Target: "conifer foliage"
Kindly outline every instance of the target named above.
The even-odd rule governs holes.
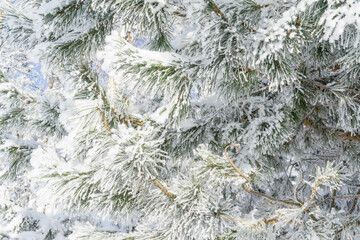
[[[56,239],[123,240],[127,239],[222,240],[290,239],[294,240],[331,239],[360,239],[360,96],[360,0],[80,0],[0,0],[1,21],[0,56],[0,239],[52,240]]]

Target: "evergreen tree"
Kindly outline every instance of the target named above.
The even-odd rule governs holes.
[[[0,234],[1,239],[197,239],[231,240],[238,239],[360,239],[360,222],[358,200],[360,196],[360,13],[360,1],[355,0],[125,0],[18,0],[11,2],[0,0],[0,9],[3,13],[1,38],[0,89],[1,199],[0,209],[2,216]],[[33,63],[39,63],[44,77],[38,76]]]

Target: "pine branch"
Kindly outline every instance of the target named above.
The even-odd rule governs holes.
[[[124,123],[128,128],[129,126],[127,122],[128,121],[129,121],[139,126],[144,126],[144,124],[129,117],[125,117],[121,118],[120,116],[121,115],[117,113],[113,107],[111,107],[109,102],[104,93],[101,89],[98,83],[98,81],[89,77],[92,81],[95,88],[95,91],[100,95],[104,105],[109,106],[109,107],[111,111],[114,115],[120,122],[120,123]],[[90,69],[83,63],[81,63],[81,66],[85,71],[90,72]]]
[[[343,225],[343,227],[337,231],[336,232],[335,234],[339,234],[340,233],[344,230],[349,226],[354,223],[355,223],[359,226],[360,225],[359,218],[360,217],[356,217],[356,218]]]
[[[231,146],[238,147],[240,147],[240,145],[235,145],[231,144],[225,147],[224,151],[227,158],[227,159],[233,167],[239,174],[241,177],[245,179],[245,181],[242,185],[242,188],[247,192],[251,194],[252,194],[266,198],[272,201],[277,202],[292,208],[295,206],[299,206],[299,204],[282,200],[277,199],[262,193],[254,191],[250,189],[246,188],[246,184],[250,182],[250,179],[243,174],[236,166],[229,157],[227,153],[227,149]]]
[[[154,179],[150,179],[158,188],[166,194],[169,198],[174,199],[176,198],[176,196],[170,192],[165,188],[163,184],[161,184],[158,180]]]
[[[337,92],[333,91],[328,87],[318,82],[310,80],[311,79],[299,79],[300,82],[305,82],[310,84],[314,86],[319,89],[323,89],[327,91],[335,93],[337,96],[341,96],[341,94]]]
[[[270,4],[266,4],[264,5],[252,5],[251,8],[256,9],[266,8],[270,6]]]
[[[322,178],[318,180],[315,185],[313,189],[313,190],[312,194],[308,200],[304,205],[306,206],[310,204],[315,197],[316,195],[318,186],[323,182],[329,178]],[[332,178],[332,176],[329,177]],[[309,210],[308,208],[307,210]]]
[[[97,108],[99,111],[101,115],[103,123],[106,129],[110,134],[111,135],[112,133],[108,123],[106,119],[106,117],[103,111],[99,108]]]
[[[184,13],[179,12],[181,11],[175,11],[172,13],[180,17],[185,18],[187,15]]]
[[[54,85],[55,77],[54,75],[51,76],[51,80],[50,84],[49,89],[52,89]]]
[[[263,88],[251,93],[250,96],[254,96],[258,95],[263,92],[269,91],[269,87],[265,87]]]
[[[348,196],[336,196],[328,197],[322,201],[317,203],[314,205],[305,209],[306,210],[310,210],[321,205],[329,200],[336,199],[355,199],[360,198],[360,195],[350,195]]]
[[[360,142],[360,136],[358,135],[353,135],[349,132],[345,132],[340,130],[337,130],[338,136],[344,139],[353,141]]]
[[[302,205],[303,203],[303,201],[301,201],[298,195],[299,192],[301,188],[300,185],[303,182],[304,178],[304,172],[302,166],[301,161],[298,162],[300,168],[301,174],[301,178],[295,190],[295,197],[298,202]]]
[[[76,1],[73,2],[73,3],[67,6],[61,10],[56,13],[56,16],[61,16],[71,11],[76,7],[80,4],[79,3]],[[85,1],[80,1],[80,3],[81,5],[81,3]]]
[[[332,201],[330,207],[330,211],[331,213],[331,209],[335,206],[335,199],[332,199]],[[333,191],[333,197],[335,197],[337,192],[337,191],[335,188]]]
[[[351,215],[354,211],[356,209],[357,201],[358,203],[358,198],[355,198],[353,202],[353,204],[351,208],[347,214],[347,215]],[[357,193],[357,195],[360,195],[360,188]],[[334,198],[333,201],[335,200]]]
[[[246,186],[247,182],[246,182],[242,184],[242,188],[247,192],[251,194],[252,194],[266,198],[272,201],[280,203],[287,206],[291,208],[294,208],[294,206],[300,206],[300,204],[295,203],[287,201],[277,199],[262,193],[254,191],[250,189],[246,188]]]
[[[227,149],[231,146],[238,147],[240,147],[240,145],[229,144],[231,145],[226,146],[224,150],[225,154],[227,159],[235,170],[239,173],[240,176],[246,180],[246,182],[250,182],[250,179],[243,174],[236,166],[229,157],[227,153]]]
[[[228,19],[225,17],[224,13],[223,13],[215,2],[214,0],[209,0],[215,8],[214,11],[219,17],[220,15],[222,19],[227,23],[228,23]]]
[[[26,108],[21,108],[20,110],[10,116],[13,118],[22,113],[25,109]]]
[[[123,118],[127,121],[129,121],[135,124],[140,126],[144,126],[144,124],[140,122],[127,117]],[[114,113],[115,114],[116,114],[115,110]]]
[[[167,190],[163,184],[156,179],[153,179],[149,178],[160,190],[164,192],[164,194],[165,194],[172,199],[175,199],[176,196]],[[100,112],[102,119],[103,123],[105,127],[109,133],[111,136],[112,134],[112,133],[108,123],[106,119],[106,117],[103,111],[99,108],[98,109]],[[137,168],[136,170],[138,171]]]
[[[300,200],[300,204],[295,203],[287,201],[277,199],[262,193],[254,191],[250,189],[246,188],[246,184],[250,182],[250,179],[245,176],[236,166],[229,157],[227,153],[227,148],[231,146],[238,147],[240,147],[240,145],[229,144],[224,150],[225,154],[228,160],[233,167],[239,174],[239,175],[247,181],[242,184],[242,187],[246,192],[269,199],[269,200],[280,203],[287,206],[291,208],[294,208],[294,206],[304,206],[304,205]],[[315,188],[314,186],[313,194],[310,198],[306,204],[307,205],[312,201],[315,196],[317,190],[317,186],[326,179],[320,179],[316,184]],[[263,221],[267,224],[273,224],[277,222],[278,217],[268,220]],[[305,209],[305,210],[314,221],[318,221],[318,219],[309,212],[309,209]]]

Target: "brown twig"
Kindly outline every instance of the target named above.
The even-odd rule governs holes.
[[[168,196],[173,199],[175,199],[175,195],[171,193],[165,188],[163,184],[162,184],[156,179],[149,179],[158,187]],[[110,134],[111,135],[112,133],[109,125],[106,119],[105,113],[98,107],[98,109],[101,115],[103,123],[106,129]],[[100,93],[104,104],[110,105],[109,104],[107,100],[100,90],[99,86],[95,83],[95,86]],[[134,120],[127,118],[125,119],[128,120],[142,126],[143,124]],[[110,108],[112,113],[116,115],[117,116],[119,116],[113,108]],[[139,190],[140,192],[140,188],[139,186]],[[84,64],[83,67],[85,67]]]
[[[312,195],[308,201],[305,205],[308,205],[314,198],[316,194],[317,190],[317,188],[320,184],[320,183],[324,181],[326,179],[320,179],[316,184],[313,190],[313,194]],[[304,205],[304,203],[300,200],[298,196],[298,192],[301,191],[299,190],[305,186],[304,184],[301,188],[298,184],[298,187],[296,188],[295,197],[300,204],[301,202],[301,205]],[[301,173],[302,179],[301,179],[299,184],[303,181],[304,177],[304,173],[302,169],[301,162],[299,162]],[[318,221],[311,213],[310,215],[309,209],[311,208],[308,208],[303,211],[306,211],[309,215],[314,221]]]
[[[360,136],[356,135],[355,136],[351,136],[351,133],[339,131],[341,132],[337,135],[340,137],[344,139],[353,141],[360,142]]]
[[[300,82],[306,82],[316,87],[317,88],[323,89],[329,91],[333,92],[330,88],[318,82],[310,80],[311,79],[299,79]]]
[[[228,155],[227,153],[227,149],[231,146],[238,147],[240,147],[240,145],[229,144],[231,145],[226,146],[224,150],[225,154],[227,159],[235,170],[239,173],[240,176],[246,180],[246,182],[250,182],[250,179],[241,172],[232,161]]]
[[[181,17],[185,17],[188,15],[179,11],[174,11],[173,13],[178,16]]]
[[[360,142],[360,136],[358,135],[353,135],[349,132],[345,132],[341,130],[335,130],[330,128],[326,128],[327,131],[331,134],[335,134],[339,137],[344,139],[353,141]],[[310,80],[311,79],[299,79],[300,82],[305,82],[310,84],[319,89],[323,89],[325,90],[333,93],[339,97],[343,97],[344,96],[340,93],[336,91],[334,91],[328,87],[318,82]],[[302,124],[306,124],[307,128],[312,126],[308,124],[307,120],[308,121],[307,117],[311,114],[316,107],[316,104],[311,111],[307,116],[301,123]],[[251,94],[251,96],[254,95],[258,94],[269,89],[270,88],[266,87],[264,88]],[[266,78],[264,75],[254,70],[250,69],[247,70],[250,72],[255,72],[258,76]],[[293,139],[291,139],[285,144],[289,144]]]
[[[277,210],[280,209],[276,207],[271,205],[271,204],[268,203],[264,201],[261,202],[268,206]]]
[[[144,126],[144,124],[135,120],[134,120],[130,118],[125,118],[125,120],[129,121],[135,124],[140,126]]]
[[[358,200],[358,198],[355,198],[353,204],[351,208],[347,214],[347,215],[351,215],[354,211],[356,207]],[[360,195],[360,188],[357,193],[357,195]]]
[[[97,92],[99,93],[104,104],[110,106],[109,102],[106,97],[101,90],[96,81],[94,81],[94,86]],[[119,114],[116,112],[114,108],[110,107],[111,112],[118,118],[121,123],[125,123],[126,126],[129,127],[126,121],[122,121]],[[123,119],[131,122],[137,125],[141,126],[145,125],[144,124],[138,121],[132,119],[128,117],[127,117]],[[86,65],[82,63],[81,62],[81,66],[87,71],[89,71]]]
[[[12,117],[14,117],[18,115],[25,110],[25,108],[21,108],[21,109],[11,116]]]
[[[335,203],[335,198],[333,199],[332,200],[330,207],[330,211],[331,213],[331,209],[334,207]],[[335,197],[337,192],[337,191],[335,188],[333,191],[333,197]]]
[[[142,173],[141,178],[138,191],[139,193],[141,191],[141,187],[143,180],[144,175]]]
[[[250,189],[246,188],[246,186],[245,186],[247,182],[246,182],[242,184],[242,188],[247,192],[251,194],[252,194],[266,198],[272,201],[280,203],[287,206],[291,208],[294,208],[294,206],[298,206],[300,205],[295,203],[284,201],[285,200],[280,200],[267,195],[259,192],[254,191]]]
[[[245,181],[242,185],[242,188],[247,192],[251,194],[252,194],[266,198],[272,201],[277,202],[290,207],[293,208],[293,206],[299,206],[299,204],[277,199],[262,193],[251,190],[246,187],[246,184],[250,182],[250,179],[237,168],[230,158],[227,153],[227,149],[231,146],[238,147],[240,147],[240,145],[229,144],[231,145],[226,146],[224,150],[227,160],[229,161],[232,166],[246,182]]]
[[[77,4],[75,4],[71,6],[66,9],[65,9],[61,11],[56,14],[57,16],[61,16],[75,8]]]
[[[299,27],[301,23],[301,19],[299,18],[297,18],[295,25],[296,29],[297,28]],[[286,34],[286,36],[288,36],[295,30],[293,29],[289,30]]]
[[[302,167],[301,161],[298,162],[300,168],[301,174],[301,179],[295,190],[295,197],[297,201],[301,204],[303,204],[303,203],[300,199],[298,195],[298,191],[299,192],[301,188],[300,189],[300,184],[303,182],[304,178],[304,173]]]
[[[305,209],[305,210],[309,210],[321,205],[327,201],[333,199],[353,199],[360,198],[360,195],[353,195],[351,196],[337,196],[329,197],[320,202],[319,202],[312,206]]]
[[[359,220],[359,217],[356,218],[350,221],[344,225],[343,226],[341,229],[336,232],[336,235],[340,233],[345,229],[352,224],[357,221],[358,226],[360,223],[358,220]]]
[[[254,5],[250,7],[254,9],[259,9],[269,7],[270,5],[271,4],[267,4],[265,5]]]
[[[54,85],[55,77],[56,76],[52,75],[50,84],[49,88],[52,89]]]
[[[103,123],[107,131],[111,134],[111,130],[106,119],[106,117],[103,111],[99,108],[98,109],[101,115]]]
[[[170,192],[156,179],[150,179],[157,187],[163,191],[166,195],[172,199],[175,199],[176,197],[175,195]]]
[[[301,180],[295,191],[295,196],[297,201],[302,205],[304,204],[299,198],[298,193],[301,188],[299,188],[299,185],[303,182],[304,178],[304,173],[302,167],[301,161],[299,161],[299,164],[301,172]],[[311,219],[315,221],[319,221],[318,220],[314,215],[309,212],[309,210],[305,210]],[[304,184],[303,186],[305,186]]]
[[[215,8],[215,12],[218,16],[222,16],[221,17],[224,21],[228,23],[228,20],[218,6],[214,1],[215,0],[209,0],[213,5]]]
[[[302,67],[302,63],[303,65],[301,58],[300,61],[298,68],[298,72],[301,72]]]
[[[315,185],[313,189],[313,192],[311,196],[307,202],[306,201],[305,206],[309,205],[315,197],[316,195],[318,186],[328,178],[322,178],[318,180]]]
[[[250,96],[254,96],[260,94],[261,93],[269,90],[269,87],[265,87],[263,88],[251,93]]]

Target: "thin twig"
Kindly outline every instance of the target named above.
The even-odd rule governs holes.
[[[127,118],[124,119],[128,121],[129,121],[137,125],[141,126],[145,125],[142,123],[137,121],[127,117]]]
[[[250,189],[246,188],[246,186],[245,186],[247,182],[246,182],[242,184],[242,188],[247,192],[251,194],[252,194],[266,198],[272,201],[280,203],[287,206],[291,208],[294,208],[294,206],[299,206],[299,204],[277,199],[262,193],[254,191]]]
[[[304,170],[303,172],[301,161],[297,162],[299,163],[301,174],[301,179],[299,183],[296,188],[295,193],[296,200],[302,205],[304,204],[300,199],[298,195],[299,190],[306,185],[301,185],[303,186],[299,188],[300,184],[303,182],[304,178]],[[309,212],[309,210],[305,210],[309,216],[309,217],[315,221],[319,221],[318,220],[314,215]]]
[[[12,118],[18,115],[25,110],[25,108],[21,108],[20,110],[15,113],[16,114],[11,115]]]
[[[295,197],[297,201],[301,204],[303,204],[303,203],[300,199],[298,195],[299,192],[301,188],[300,189],[300,184],[303,182],[304,178],[304,173],[302,167],[301,161],[298,162],[300,168],[301,174],[301,179],[298,184],[295,190]]]
[[[231,146],[238,147],[240,147],[240,145],[229,144],[231,145],[226,146],[224,150],[225,154],[227,159],[235,170],[240,174],[240,176],[246,180],[246,182],[250,182],[250,179],[243,174],[236,166],[232,161],[228,155],[227,153],[227,149]]]
[[[281,162],[281,166],[284,171],[285,177],[286,175],[286,180],[283,185],[282,188],[285,193],[286,189],[287,186],[289,182],[290,183],[290,187],[294,187],[293,186],[290,180],[289,176],[292,176],[291,175],[291,174],[293,166],[291,166],[289,175],[288,175],[287,170],[288,172],[288,168],[285,169],[285,168]]]
[[[356,207],[358,200],[358,198],[355,198],[353,204],[351,208],[347,214],[347,215],[351,215],[354,211]],[[357,195],[360,195],[360,188],[357,193]]]
[[[335,198],[333,199],[332,200],[330,207],[330,211],[331,213],[331,209],[334,207],[335,203]],[[333,191],[333,197],[335,197],[337,192],[337,191],[335,188]],[[355,200],[357,200],[356,198]]]
[[[351,134],[349,133],[343,132],[341,131],[339,135],[338,133],[338,136],[344,139],[348,140],[357,141],[355,142],[360,142],[360,136],[356,135],[355,136],[351,136]]]
[[[347,224],[343,225],[343,227],[339,230],[335,233],[338,234],[340,233],[349,226],[353,223],[357,221],[358,221],[359,217],[356,217],[356,218],[348,222]],[[358,223],[359,225],[359,222]]]
[[[277,210],[280,209],[264,201],[261,202],[268,206]]]
[[[318,88],[333,92],[330,88],[318,82],[310,80],[311,79],[299,79],[300,82],[306,82]],[[337,94],[338,96],[338,93]]]
[[[237,168],[230,158],[227,153],[227,149],[231,146],[238,147],[240,147],[240,145],[229,144],[231,145],[226,146],[224,150],[225,154],[227,159],[235,170],[238,172],[241,177],[245,179],[246,183],[245,181],[242,185],[242,188],[247,192],[251,194],[257,195],[268,199],[272,201],[280,203],[289,207],[294,208],[293,206],[300,206],[300,204],[289,202],[282,200],[276,199],[272,197],[262,193],[251,190],[246,187],[246,184],[250,182],[250,179]]]
[[[99,108],[98,109],[101,115],[103,123],[107,131],[111,134],[111,130],[106,119],[106,117],[103,111]]]
[[[49,88],[52,89],[54,85],[55,77],[56,76],[52,75],[50,84]]]
[[[143,180],[144,175],[142,173],[141,178],[138,191],[139,193],[141,191],[141,187]]]
[[[157,187],[163,191],[166,195],[172,199],[175,199],[176,197],[175,195],[170,192],[156,179],[150,179]]]
[[[221,16],[221,17],[224,21],[228,23],[228,20],[218,6],[213,0],[209,0],[214,6],[216,9],[215,13],[219,16]]]
[[[311,196],[307,202],[306,201],[305,206],[309,205],[315,197],[316,195],[318,186],[328,178],[322,178],[318,180],[315,185],[313,189],[313,192]]]
[[[329,197],[320,202],[319,202],[312,206],[305,209],[305,210],[309,210],[321,205],[327,201],[333,199],[353,199],[360,198],[360,195],[354,195],[352,196],[339,196]]]
[[[298,69],[298,72],[301,72],[302,67],[302,63],[303,65],[301,58],[300,61]]]
[[[179,11],[174,11],[173,13],[178,16],[180,17],[184,17],[183,18],[187,16],[187,14],[185,13],[183,13]]]
[[[126,121],[122,121],[119,114],[117,113],[113,107],[111,107],[109,102],[104,94],[101,90],[101,89],[98,84],[97,81],[92,81],[94,82],[94,86],[97,92],[99,92],[99,93],[104,104],[109,106],[112,113],[118,118],[121,123],[125,123],[126,126],[129,127]],[[144,124],[138,121],[132,119],[128,117],[127,117],[123,119],[131,122],[137,125],[141,126],[145,125]],[[83,67],[86,71],[90,71],[85,64],[81,63],[82,69]]]
[[[251,93],[250,96],[252,96],[257,95],[261,93],[269,90],[269,87],[265,87],[263,88]]]
[[[250,7],[254,9],[259,9],[269,7],[270,5],[271,4],[267,4],[265,5],[254,5]]]

